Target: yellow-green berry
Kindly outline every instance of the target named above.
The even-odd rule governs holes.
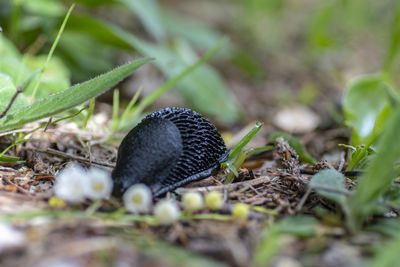
[[[190,192],[183,195],[182,202],[184,209],[191,212],[195,212],[202,208],[204,204],[203,198],[201,194],[197,192]]]
[[[214,191],[207,193],[205,196],[205,203],[208,208],[212,210],[218,210],[222,207],[223,203],[223,197],[221,193],[216,191]]]
[[[235,203],[233,207],[232,214],[234,218],[242,219],[246,219],[247,218],[249,213],[249,209],[248,205],[241,203]]]

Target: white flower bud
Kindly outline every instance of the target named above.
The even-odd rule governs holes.
[[[171,224],[179,219],[180,213],[179,207],[177,205],[174,201],[164,199],[157,203],[154,209],[154,215],[155,217],[158,221],[159,222],[164,225],[168,225]]]
[[[108,198],[110,195],[112,190],[113,184],[110,173],[104,170],[94,167],[89,169],[87,173],[87,177],[85,177],[84,191],[84,195],[90,199],[94,200],[98,200]]]
[[[83,168],[76,164],[72,164],[74,165],[70,165],[57,174],[55,180],[54,191],[56,196],[70,203],[78,203],[84,200],[84,187],[83,183],[86,178],[85,176],[86,174]]]
[[[126,191],[123,196],[123,201],[126,209],[131,212],[134,213],[142,212],[146,212],[150,210],[152,203],[152,194],[148,186],[147,186],[143,184],[135,184]]]

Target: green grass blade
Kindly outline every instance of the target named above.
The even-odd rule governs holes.
[[[257,122],[255,126],[255,127],[246,134],[239,142],[231,151],[229,154],[229,158],[232,158],[236,156],[243,148],[259,131],[262,127],[264,123],[262,122]]]
[[[400,106],[388,121],[387,126],[381,137],[379,144],[378,142],[376,157],[367,170],[366,174],[359,179],[359,183],[353,195],[349,200],[349,206],[346,210],[347,214],[347,223],[351,231],[355,231],[359,230],[364,220],[371,212],[374,203],[391,184],[396,176],[394,164],[400,159],[400,144],[398,141],[398,135],[400,131]]]
[[[5,117],[0,120],[0,132],[4,131],[24,125],[26,123],[51,116],[52,116],[82,103],[102,93],[131,74],[135,70],[152,59],[148,58],[144,58],[119,67],[107,73],[80,84],[75,85],[65,90],[53,95],[44,98],[30,105],[24,107],[14,112],[10,113]]]
[[[65,28],[67,22],[71,13],[75,6],[75,3],[71,5],[71,6],[67,12],[66,16],[65,17],[59,30],[55,40],[52,45],[48,54],[45,64],[42,69],[39,75],[39,77],[36,83],[31,96],[31,101],[33,102],[35,98],[37,91],[41,81],[42,75],[47,68],[48,65],[53,54],[61,36]]]

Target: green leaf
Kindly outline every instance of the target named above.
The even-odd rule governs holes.
[[[0,155],[0,162],[5,163],[14,163],[19,161],[19,158],[17,157],[8,156],[4,155]]]
[[[322,170],[317,174],[313,176],[309,184],[310,187],[315,189],[317,193],[326,198],[339,204],[343,205],[346,199],[346,196],[340,193],[340,191],[344,192],[348,192],[345,186],[345,178],[342,173],[335,170]],[[337,190],[339,192],[329,192],[328,189]],[[325,187],[327,190],[320,189]]]
[[[294,216],[285,218],[271,225],[264,228],[261,233],[258,242],[257,246],[254,253],[252,261],[254,266],[268,266],[274,255],[276,255],[281,248],[283,244],[282,239],[284,235],[291,234],[303,238],[314,236],[316,233],[316,229],[319,223],[318,220],[313,217],[307,216]]]
[[[59,58],[53,57],[49,62],[47,68],[43,73],[41,79],[41,83],[38,90],[36,94],[36,99],[42,98],[52,93],[55,93],[70,87],[70,76],[69,71],[63,63]],[[45,65],[46,60],[46,56],[42,56],[34,57],[27,55],[26,57],[25,66],[30,70],[36,70],[40,68]],[[32,94],[37,77],[36,77],[29,87],[24,88],[24,94],[28,96]]]
[[[400,236],[399,234],[397,237],[384,246],[379,248],[376,254],[372,259],[370,263],[366,266],[373,267],[387,267],[398,266],[399,258]]]
[[[149,32],[153,35],[153,37],[159,41],[165,40],[165,32],[161,18],[160,8],[156,0],[133,0],[135,1],[127,0],[118,0],[124,4],[134,12],[140,19],[147,30]]]
[[[316,234],[316,228],[319,224],[318,220],[313,217],[300,215],[298,216],[287,217],[275,223],[274,228],[275,231],[279,231],[280,233],[291,234],[298,236],[303,238],[310,237]]]
[[[65,90],[53,95],[41,99],[28,106],[19,109],[9,113],[6,117],[0,120],[0,132],[21,126],[26,123],[51,116],[83,103],[88,100],[102,93],[132,73],[136,69],[150,60],[148,57],[137,61],[126,64],[98,77],[80,84],[75,85]]]
[[[386,84],[382,80],[380,75],[367,75],[356,78],[347,85],[346,91],[344,96],[343,107],[346,125],[353,128],[352,145],[357,146],[363,144],[372,144],[381,132],[383,128],[387,118],[391,112],[391,107],[389,102],[389,98],[387,94]]]
[[[237,120],[239,117],[239,111],[235,100],[228,93],[224,83],[216,71],[209,66],[203,65],[196,70],[179,83],[176,88],[181,96],[184,98],[185,102],[192,106],[200,112],[215,116],[222,120],[230,122]],[[163,71],[166,76],[170,79],[177,75],[197,61],[197,57],[193,57],[192,51],[188,51],[181,46],[175,47],[175,50],[166,44],[160,45],[155,45],[144,41],[119,28],[113,27],[114,31],[120,36],[124,36],[125,40],[131,43],[131,45],[145,55],[156,58],[155,64]]]
[[[202,49],[207,49],[211,47],[223,37],[209,25],[203,22],[195,21],[191,18],[182,16],[171,11],[167,10],[163,7],[162,18],[162,22],[168,33],[172,36],[178,37],[189,41],[194,47]]]
[[[359,182],[353,195],[349,200],[349,207],[346,211],[347,215],[347,224],[352,231],[356,231],[359,230],[366,216],[367,216],[373,212],[374,203],[390,186],[396,176],[395,164],[400,158],[400,143],[398,142],[398,138],[400,130],[400,107],[398,107],[393,114],[387,123],[386,128],[382,135],[376,148],[377,152],[373,161],[369,166],[366,172],[366,174],[359,178]]]
[[[271,135],[270,140],[271,142],[275,142],[276,138],[281,137],[283,137],[296,152],[299,155],[299,159],[304,162],[311,164],[315,164],[315,159],[307,152],[305,147],[304,146],[298,139],[291,135],[283,132],[279,131],[275,132]]]

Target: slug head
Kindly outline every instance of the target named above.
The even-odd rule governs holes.
[[[175,124],[168,120],[160,118],[145,118],[141,123],[128,133],[128,134],[123,140],[119,148],[116,167],[112,174],[114,181],[114,190],[113,195],[120,196],[131,186],[138,183],[142,183],[147,185],[151,188],[153,192],[158,190],[162,183],[168,176],[171,171],[176,165],[179,158],[182,152],[182,139],[179,131]]]

